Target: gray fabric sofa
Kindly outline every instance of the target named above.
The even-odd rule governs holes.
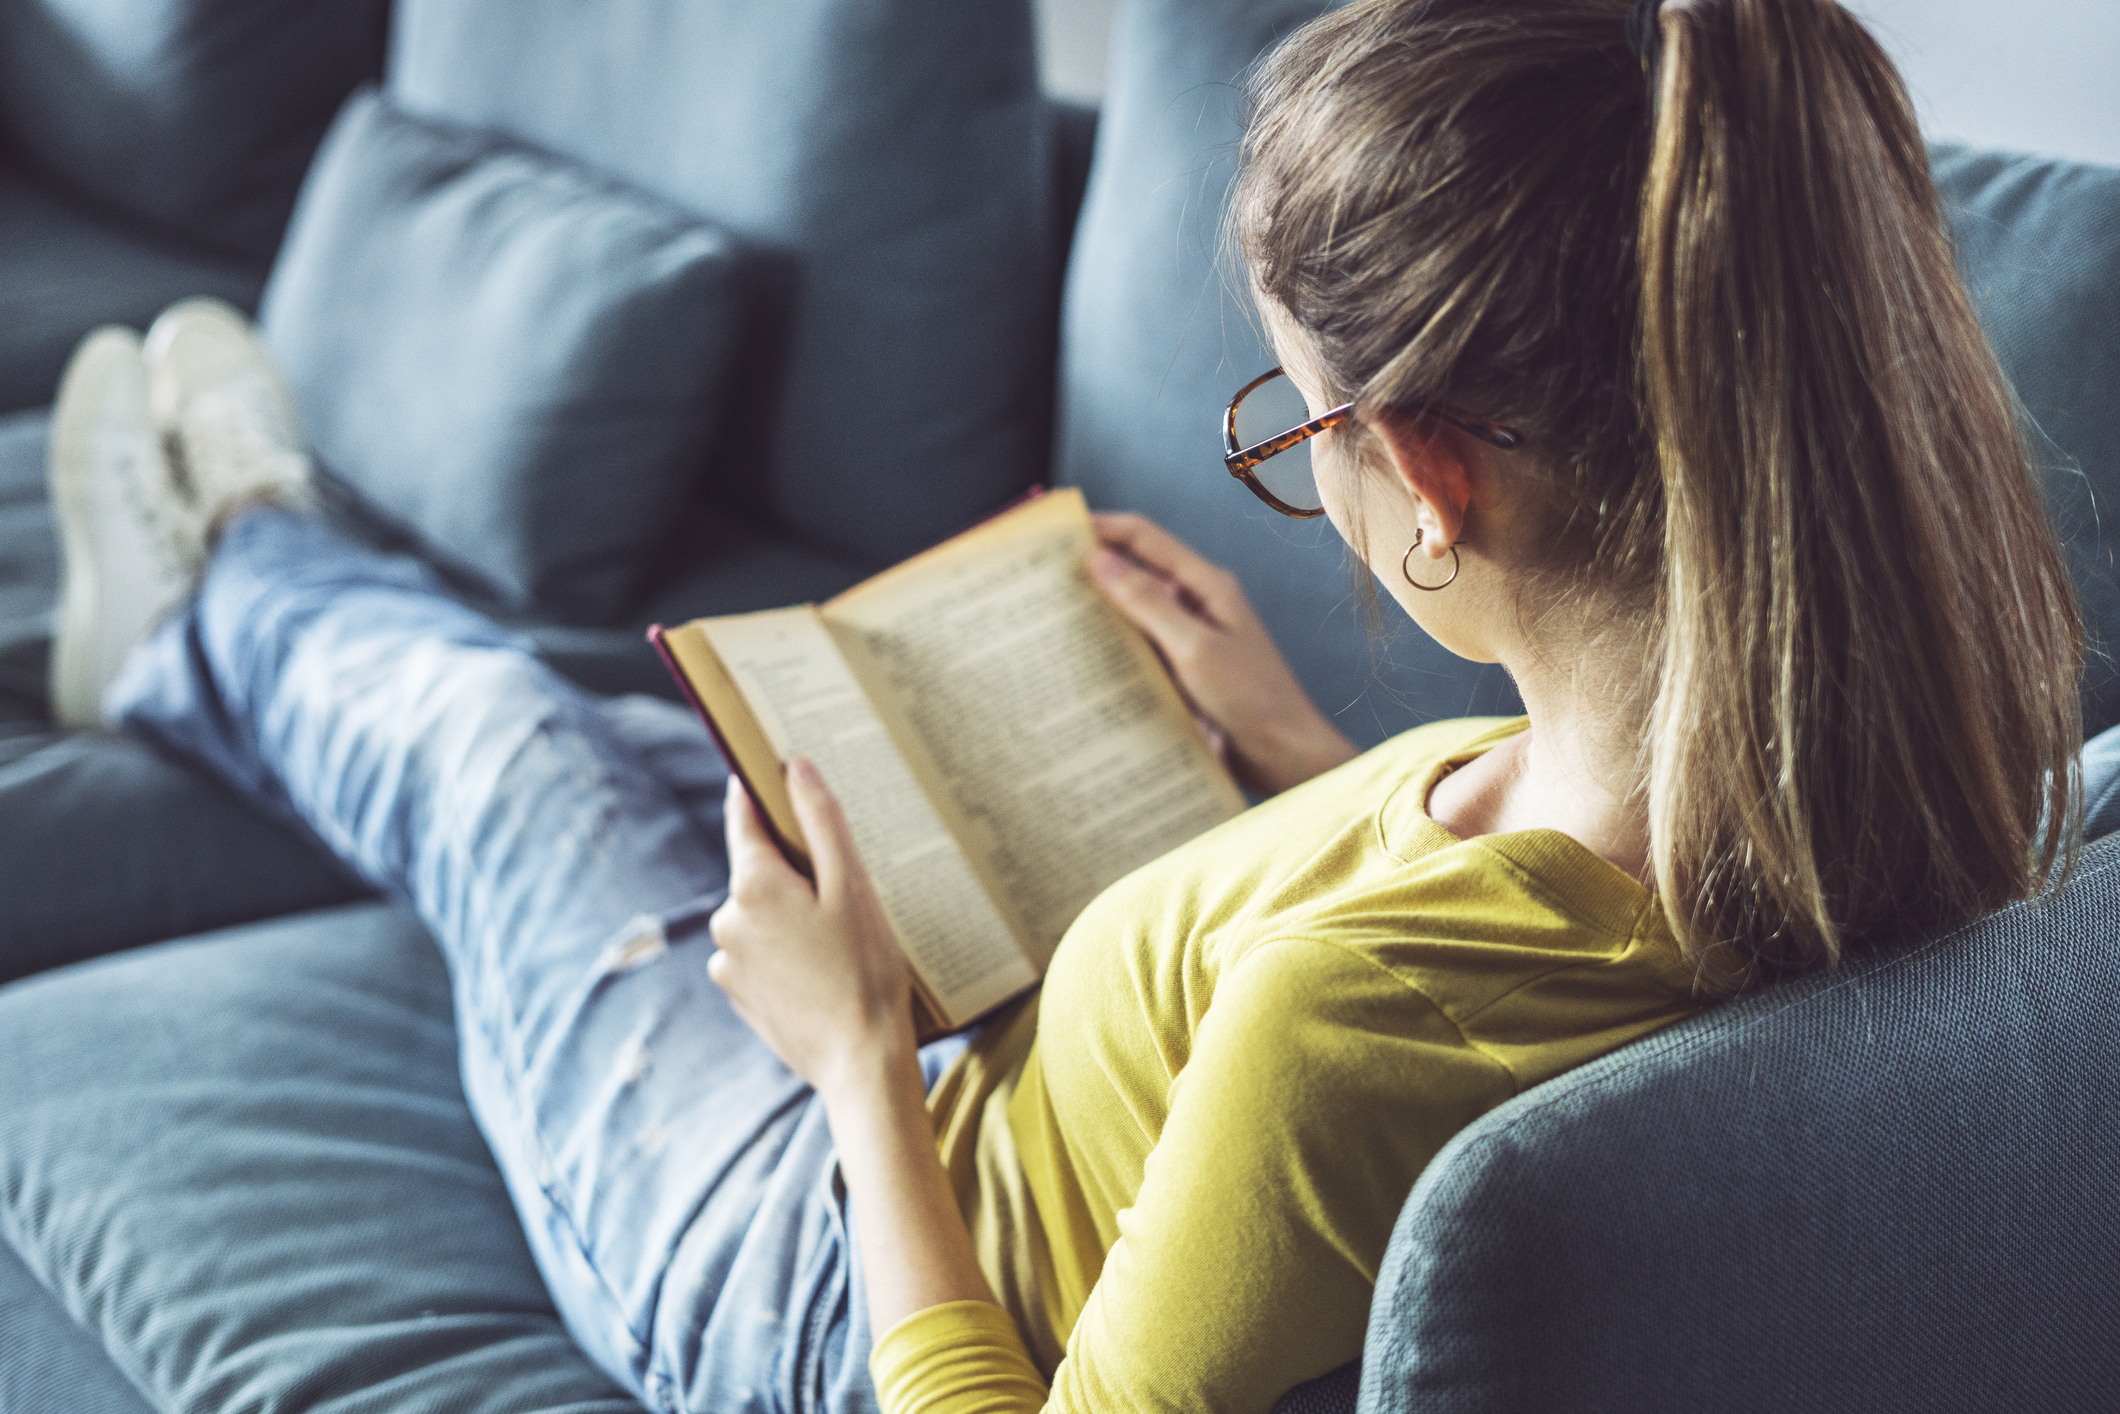
[[[169,64],[269,33],[276,132],[303,132],[302,160],[355,84],[378,72],[390,112],[522,162],[559,163],[618,200],[712,230],[734,255],[734,348],[688,476],[639,583],[603,612],[514,600],[464,565],[464,592],[505,612],[560,666],[600,690],[664,690],[638,632],[645,622],[787,602],[830,591],[1051,475],[1106,505],[1145,509],[1239,571],[1313,690],[1365,742],[1424,719],[1512,708],[1508,684],[1402,634],[1370,654],[1337,546],[1235,493],[1213,457],[1214,419],[1231,388],[1271,362],[1215,262],[1236,117],[1231,78],[1317,0],[1137,0],[1124,14],[1100,128],[1038,96],[1022,4],[636,1],[620,14],[563,0],[399,0],[381,61],[382,4],[340,6],[346,30],[267,22],[334,8],[285,0],[134,0],[140,28],[174,36]],[[0,329],[0,389],[25,389],[0,422],[0,978],[0,1129],[0,1410],[622,1411],[635,1407],[572,1348],[544,1295],[456,1080],[446,976],[418,923],[183,764],[109,736],[54,732],[40,702],[53,569],[38,402],[80,331],[201,290],[267,303],[267,333],[307,350],[293,292],[330,279],[295,268],[330,203],[305,192],[287,253],[267,267],[302,164],[189,129],[191,166],[101,164],[94,188],[66,184],[64,160],[97,125],[205,123],[199,104],[107,105],[42,148],[16,78],[0,86],[0,302],[43,311],[35,340]],[[2056,898],[1711,1013],[1524,1095],[1459,1136],[1411,1194],[1379,1282],[1366,1360],[1289,1394],[1290,1412],[1383,1410],[2109,1407],[2111,1402],[2120,1121],[2106,1084],[2120,1027],[2120,846],[2100,845]],[[2120,475],[2120,172],[1939,148],[1935,158],[1976,298],[2035,429],[2094,635],[2120,631],[2102,494]],[[419,463],[388,467],[331,400],[370,371],[356,363],[303,389],[341,489],[341,512],[378,538],[423,547],[435,532],[389,486],[449,497]],[[0,65],[47,65],[24,34],[96,35],[72,0],[20,0],[0,11]],[[416,367],[405,386],[475,387],[517,351]],[[280,184],[247,204],[196,161],[231,151]],[[2120,682],[2102,659],[2085,685],[2090,730],[2120,723]],[[2120,817],[2120,749],[2091,752],[2101,829]],[[353,284],[342,295],[353,327],[392,292]]]

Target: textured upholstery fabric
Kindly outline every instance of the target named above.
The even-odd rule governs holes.
[[[0,991],[0,1238],[157,1407],[185,1411],[299,1408],[321,1414],[390,1410],[392,1414],[632,1414],[637,1410],[573,1346],[553,1314],[495,1169],[459,1092],[447,978],[437,951],[409,917],[379,905],[362,905],[143,951],[30,980]]]
[[[1357,1404],[1361,1367],[1359,1363],[1351,1363],[1289,1390],[1275,1406],[1274,1414],[1354,1414]]]
[[[136,739],[100,733],[65,733],[19,726],[0,728],[0,928],[0,981],[178,935],[356,899],[369,892],[306,836],[267,818],[191,765],[168,758]]]
[[[93,1338],[74,1322],[4,1244],[0,1243],[0,1357],[0,1414],[153,1414],[139,1393],[113,1365]]]
[[[725,511],[697,525],[686,534],[686,557],[693,565],[657,590],[630,615],[636,622],[674,625],[707,614],[748,612],[825,599],[863,577],[860,563],[822,552],[761,529],[747,517]],[[613,694],[637,691],[675,699],[679,693],[667,667],[639,629],[582,628],[525,622],[521,626],[541,656],[563,674],[594,691]]]
[[[2035,453],[2043,466],[2057,527],[2064,537],[2095,650],[2085,686],[2086,732],[2095,733],[2120,722],[2120,577],[2115,568],[2115,550],[2120,548],[2120,282],[2120,170],[1941,146],[1933,151],[1935,177],[1951,211],[1963,272],[1984,326],[2025,407]]]
[[[2085,811],[2084,836],[2087,841],[2094,841],[2120,830],[2120,727],[2108,729],[2087,743],[2083,754]]]
[[[12,0],[0,8],[0,130],[35,166],[117,211],[255,258],[271,256],[312,151],[345,93],[380,69],[388,0]]]
[[[1085,210],[1076,237],[1064,307],[1058,480],[1083,487],[1095,506],[1143,511],[1240,575],[1253,602],[1311,693],[1347,734],[1364,745],[1422,721],[1519,709],[1500,669],[1469,666],[1418,632],[1387,602],[1382,608],[1384,641],[1372,666],[1349,559],[1328,523],[1279,517],[1231,480],[1220,463],[1217,426],[1235,388],[1277,362],[1257,330],[1233,265],[1221,259],[1220,226],[1239,130],[1234,79],[1267,45],[1332,5],[1313,0],[1141,0],[1121,14]]]
[[[0,720],[41,722],[45,719],[46,666],[57,580],[57,545],[47,488],[46,455],[48,418],[41,411],[0,416]]]
[[[181,241],[142,234],[0,162],[0,364],[0,413],[49,405],[65,365],[79,339],[98,324],[115,322],[143,329],[168,303],[193,294],[214,294],[246,309],[253,308],[266,275],[264,261],[218,254]]]
[[[764,514],[808,543],[879,566],[954,532],[1044,474],[1052,354],[1050,188],[1043,162],[1043,119],[1027,0],[785,0],[757,5],[638,0],[621,7],[579,5],[575,0],[406,0],[396,11],[389,90],[404,110],[507,133],[613,173],[725,226],[759,249],[774,277],[747,348],[740,417],[715,462],[714,497]]]
[[[2120,1346],[2111,1337],[2120,1302],[2120,1101],[2110,1083],[2120,1051],[2120,839],[2090,848],[2074,881],[2041,904],[2018,906],[1955,935],[1875,955],[1701,1016],[1529,1092],[1461,1133],[1428,1168],[1404,1211],[1379,1280],[1365,1360],[1362,1409],[1380,1414],[1567,1408],[1586,1412],[2104,1408],[2120,1383]]]
[[[669,537],[720,417],[743,310],[737,255],[727,238],[684,212],[543,155],[395,113],[377,93],[353,97],[319,153],[265,296],[259,323],[295,389],[319,460],[384,514],[414,529],[429,554],[476,575],[509,602],[584,620],[610,616],[628,601]]]

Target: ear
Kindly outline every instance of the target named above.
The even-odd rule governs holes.
[[[1364,417],[1364,423],[1383,446],[1396,478],[1418,498],[1417,524],[1423,532],[1422,549],[1430,559],[1439,559],[1462,538],[1472,494],[1473,477],[1462,433],[1447,424],[1420,414],[1387,409]]]

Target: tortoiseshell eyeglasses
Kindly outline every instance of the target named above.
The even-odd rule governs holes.
[[[1245,385],[1230,402],[1225,417],[1225,464],[1228,470],[1273,510],[1295,518],[1314,518],[1325,512],[1318,492],[1308,440],[1353,418],[1356,404],[1344,404],[1312,419],[1302,394],[1278,366]],[[1523,443],[1520,433],[1502,425],[1422,403],[1406,411],[1434,417],[1504,450],[1514,449]]]

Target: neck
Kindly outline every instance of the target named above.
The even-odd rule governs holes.
[[[1543,827],[1567,834],[1632,877],[1647,882],[1650,870],[1647,795],[1641,746],[1655,690],[1640,632],[1598,633],[1595,644],[1564,655],[1528,646],[1503,658],[1526,705],[1531,730],[1446,778],[1431,796],[1430,809],[1438,821],[1462,837]]]

